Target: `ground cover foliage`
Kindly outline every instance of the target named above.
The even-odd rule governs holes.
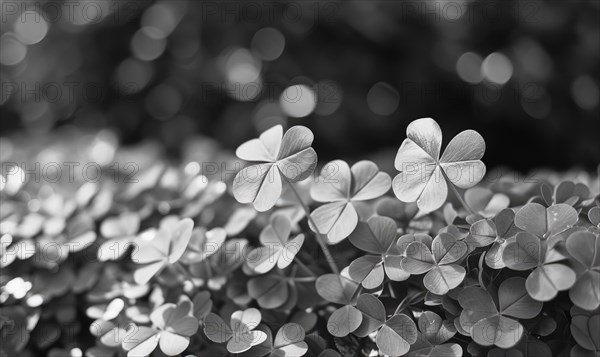
[[[133,181],[118,175],[109,180],[61,183],[3,177],[1,222],[0,349],[1,356],[229,356],[394,356],[600,356],[600,199],[593,180],[575,182],[550,174],[545,181],[526,182],[509,178],[486,180],[485,139],[473,130],[462,131],[442,147],[442,129],[433,119],[425,118],[409,123],[395,158],[396,173],[383,173],[373,161],[319,163],[312,131],[303,126],[275,126],[239,146],[235,157],[205,144],[201,153],[187,150],[182,165],[156,158],[150,146],[117,150],[115,161],[135,160],[140,165]],[[201,162],[237,162],[245,163],[228,176],[220,165],[204,166]],[[77,147],[55,149],[65,155],[84,155]]]

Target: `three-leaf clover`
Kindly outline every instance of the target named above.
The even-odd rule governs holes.
[[[158,346],[160,346],[161,351],[169,356],[174,356],[183,352],[189,345],[191,336],[197,332],[199,326],[198,321],[192,314],[192,304],[188,301],[184,300],[176,305],[172,303],[167,303],[155,309],[149,317],[155,327],[137,326],[133,326],[125,339],[122,343],[122,347],[128,352],[128,357],[140,356],[147,356]]]
[[[218,252],[225,241],[227,234],[225,229],[218,227],[208,230],[202,227],[196,227],[192,232],[189,243],[180,261],[185,264],[192,264],[202,262],[217,252]]]
[[[356,306],[363,316],[361,324],[353,333],[360,337],[364,337],[376,331],[376,343],[381,353],[391,356],[401,356],[408,352],[411,344],[415,343],[417,339],[417,329],[414,321],[404,314],[396,314],[387,319],[385,308],[383,304],[378,298],[371,294],[363,294],[358,298]]]
[[[264,342],[251,348],[251,349],[242,354],[243,357],[260,357],[264,356],[275,357],[285,357],[283,356],[296,357],[303,356],[308,350],[308,346],[306,342],[304,342],[305,336],[305,332],[303,327],[296,323],[287,323],[279,328],[274,340],[270,329],[264,325],[260,325],[257,329],[265,333],[267,337]]]
[[[333,303],[345,305],[332,313],[328,320],[327,328],[330,333],[337,337],[343,337],[354,331],[360,326],[363,316],[359,310],[355,306],[360,287],[359,283],[351,279],[347,274],[347,268],[339,274],[326,274],[319,277],[316,282],[316,287],[318,294],[326,300]]]
[[[140,216],[131,212],[124,212],[118,216],[105,219],[100,226],[100,231],[102,236],[107,239],[100,247],[97,254],[99,261],[116,260],[122,257],[136,237],[140,226]]]
[[[204,320],[204,331],[207,337],[212,341],[218,343],[223,343],[227,342],[227,350],[231,353],[241,353],[248,350],[252,347],[260,344],[267,339],[266,333],[259,330],[253,330],[260,324],[262,317],[260,311],[254,308],[235,311],[231,316],[229,325],[218,315],[214,313],[209,313]]]
[[[567,258],[555,249],[546,249],[539,238],[528,232],[521,232],[516,235],[516,239],[507,244],[503,253],[503,260],[506,266],[511,269],[522,271],[534,269],[529,275],[526,282],[526,288],[530,295],[535,299],[541,301],[548,301],[554,298],[558,292],[571,288],[576,280],[575,272],[567,266],[556,262]]]
[[[563,239],[561,233],[565,232],[570,228],[574,226],[578,219],[578,213],[573,207],[566,204],[558,204],[547,207],[547,208],[537,203],[528,203],[517,212],[514,220],[517,227],[536,236],[541,239],[548,240],[548,246],[551,247]]]
[[[566,242],[566,249],[575,261],[574,268],[577,274],[577,280],[571,288],[569,292],[570,297],[574,304],[586,310],[594,310],[600,306],[600,238],[596,235],[590,232],[581,231],[573,233],[569,236]]]
[[[431,292],[437,295],[444,295],[450,290],[456,288],[465,278],[466,272],[463,267],[455,263],[463,257],[467,252],[468,248],[465,242],[457,239],[449,233],[441,232],[432,242],[431,248],[424,243],[419,241],[414,241],[407,246],[404,257],[401,262],[402,269],[413,275],[428,273],[423,277],[423,282],[426,288]]]
[[[465,191],[464,196],[465,201],[470,208],[478,214],[486,218],[489,218],[494,216],[501,211],[509,206],[510,201],[509,197],[502,193],[495,193],[488,188],[478,187],[474,187]]]
[[[598,356],[600,353],[600,338],[598,332],[600,328],[600,314],[597,310],[593,312],[584,311],[574,307],[571,310],[571,316],[572,316],[570,329],[571,333],[577,344],[571,351],[571,356]]]
[[[524,319],[529,319],[538,315],[542,307],[542,303],[534,300],[529,296],[525,288],[525,279],[518,277],[513,277],[503,281],[498,290],[497,299],[492,297],[489,292],[478,286],[467,287],[459,293],[458,300],[463,309],[459,319],[462,329],[468,332],[475,342],[483,346],[489,346],[494,345],[501,348],[507,349],[517,345],[523,334],[523,326],[517,321],[511,318]]]
[[[442,206],[446,199],[448,190],[447,181],[454,185],[464,189],[474,186],[484,177],[486,170],[484,163],[480,160],[485,152],[485,143],[480,134],[472,130],[467,130],[460,133],[451,140],[440,159],[440,153],[442,141],[442,132],[436,121],[430,118],[422,118],[411,122],[407,128],[407,137],[400,147],[395,160],[395,168],[400,172],[394,179],[392,185],[394,193],[402,202],[417,202],[419,208],[426,212],[431,212]]]
[[[280,124],[263,132],[258,139],[253,139],[240,145],[236,151],[237,157],[243,160],[260,163],[244,168],[236,175],[233,185],[233,195],[240,203],[252,203],[257,210],[262,212],[271,209],[279,198],[282,192],[282,180],[293,182],[302,181],[311,175],[317,163],[317,154],[311,146],[314,137],[311,131],[303,126],[294,126],[283,134],[283,128]]]
[[[338,243],[350,235],[358,225],[358,214],[353,203],[360,201],[370,200],[381,196],[389,190],[391,183],[391,179],[388,174],[380,171],[376,164],[370,161],[359,161],[350,168],[346,162],[341,160],[336,160],[325,165],[317,182],[311,189],[311,197],[318,202],[328,202],[313,211],[311,215],[311,229],[326,236],[330,244]],[[316,227],[312,225],[313,221]]]
[[[266,273],[272,269],[276,264],[279,269],[283,269],[291,264],[302,246],[304,241],[304,235],[300,234],[290,240],[289,238],[292,228],[290,220],[285,216],[280,214],[272,216],[269,224],[261,231],[259,239],[263,246],[253,249],[247,257],[247,263],[250,268],[257,273],[262,274]]]
[[[135,282],[141,285],[147,283],[167,265],[176,263],[184,253],[191,237],[194,223],[191,219],[185,218],[173,224],[164,224],[156,233],[153,239],[148,242],[140,243],[140,247],[132,255],[132,259],[135,263],[144,265],[135,271],[134,276]]]
[[[482,219],[472,224],[470,228],[470,234],[465,238],[465,242],[469,245],[475,247],[486,247],[491,245],[485,256],[485,261],[488,266],[494,269],[501,269],[505,267],[504,262],[502,257],[504,249],[507,244],[507,239],[512,237],[520,231],[514,224],[514,219],[515,215],[512,209],[507,208],[499,212],[494,219]]]
[[[454,336],[457,331],[453,322],[447,320],[443,321],[441,317],[432,311],[426,311],[418,318],[418,326],[420,331],[417,337],[417,341],[411,345],[410,351],[406,356],[413,357],[438,356],[457,357],[462,356],[463,351],[460,345],[452,343],[444,343]]]
[[[410,275],[401,268],[401,261],[402,257],[396,242],[397,231],[395,222],[390,218],[377,216],[373,216],[365,223],[360,221],[355,230],[349,237],[350,242],[358,248],[373,255],[365,255],[354,260],[349,267],[349,274],[355,280],[360,282],[367,289],[372,289],[380,286],[383,282],[386,274],[390,280],[397,281],[407,280]]]

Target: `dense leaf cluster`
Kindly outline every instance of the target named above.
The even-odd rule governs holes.
[[[502,182],[483,185],[485,143],[479,134],[468,129],[453,138],[442,153],[442,130],[432,118],[412,121],[396,157],[394,179],[369,160],[350,164],[338,159],[322,166],[320,174],[312,175],[318,163],[311,130],[297,125],[285,131],[277,125],[237,148],[237,157],[250,162],[229,182],[206,178],[200,170],[187,170],[162,162],[147,162],[136,183],[121,186],[111,182],[85,183],[75,192],[33,181],[3,189],[0,229],[2,268],[0,292],[1,356],[18,356],[174,356],[314,356],[322,357],[363,355],[416,356],[596,356],[600,354],[600,197],[585,184],[568,181],[531,184]],[[450,191],[461,206],[447,202]]]

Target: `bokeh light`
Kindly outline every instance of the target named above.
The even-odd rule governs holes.
[[[153,61],[162,55],[166,47],[166,41],[161,31],[153,27],[143,27],[135,33],[131,40],[131,50],[133,55],[139,59],[145,61]]]
[[[483,60],[478,54],[471,52],[467,52],[462,54],[456,63],[456,70],[458,74],[461,79],[468,83],[474,84],[478,84],[483,80],[483,76],[481,68]]]
[[[281,93],[279,100],[280,105],[284,113],[290,117],[299,118],[305,117],[312,113],[316,107],[316,97],[314,91],[308,86],[302,84],[300,85],[294,85],[287,88]]]
[[[25,11],[15,22],[14,26],[15,32],[21,42],[28,45],[32,45],[42,41],[48,32],[49,26],[45,19],[36,11]]]
[[[571,88],[571,92],[574,100],[578,106],[585,110],[591,110],[597,107],[599,103],[600,99],[600,91],[598,85],[591,76],[587,75],[583,75],[578,77],[573,83]]]
[[[379,115],[385,116],[393,114],[399,106],[400,96],[397,90],[390,84],[383,82],[378,82],[372,86],[367,95],[367,103],[370,110]]]
[[[285,38],[281,32],[274,28],[261,28],[253,37],[251,43],[252,50],[259,54],[262,59],[266,61],[273,61],[280,57],[284,50],[285,44]]]
[[[12,33],[4,33],[0,38],[0,48],[3,48],[0,52],[0,64],[7,66],[13,66],[18,64],[22,62],[25,58],[27,54],[27,46],[18,40],[16,36]]]
[[[513,74],[513,67],[512,63],[508,57],[503,54],[499,52],[494,52],[487,56],[482,63],[481,70],[484,77],[488,80],[496,84],[503,85],[507,83],[511,78]]]

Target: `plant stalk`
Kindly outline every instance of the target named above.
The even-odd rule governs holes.
[[[324,254],[328,264],[332,272],[339,275],[339,270],[335,262],[333,257],[322,238],[320,233],[315,232],[315,236],[318,243],[321,249]],[[299,203],[304,210],[308,220],[316,229],[317,226],[310,215],[310,211],[306,204],[302,200],[300,195],[292,183],[286,178],[285,179],[289,186],[296,197]]]

